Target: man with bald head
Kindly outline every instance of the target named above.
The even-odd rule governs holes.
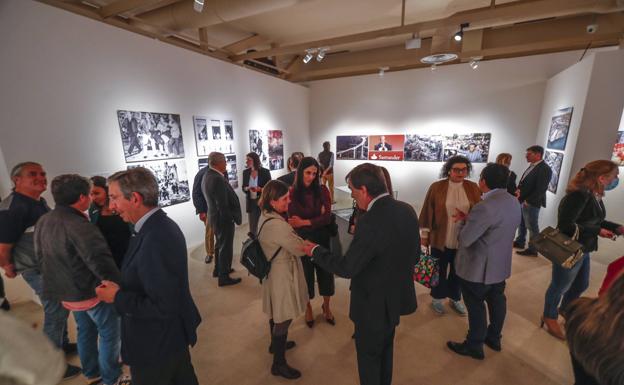
[[[208,169],[202,180],[202,189],[207,205],[207,214],[206,219],[213,228],[216,238],[216,248],[215,269],[212,276],[218,277],[218,283],[219,287],[237,284],[241,282],[241,278],[231,278],[230,276],[233,253],[233,245],[235,224],[241,225],[242,217],[240,203],[235,192],[223,175],[226,170],[226,159],[223,153],[213,152],[208,155]]]

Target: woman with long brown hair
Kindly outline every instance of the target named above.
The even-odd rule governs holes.
[[[246,212],[248,213],[249,231],[254,234],[257,234],[258,222],[261,212],[258,203],[263,188],[271,179],[270,171],[262,166],[259,156],[255,152],[251,152],[246,155],[246,168],[243,172],[243,182],[242,189],[246,195]]]
[[[618,183],[618,167],[615,163],[608,160],[596,160],[585,165],[574,177],[567,187],[566,194],[560,203],[558,211],[558,221],[557,228],[566,235],[572,237],[578,232],[577,241],[583,245],[583,257],[570,270],[553,263],[551,282],[545,294],[545,302],[541,325],[546,327],[549,333],[559,339],[565,338],[557,319],[560,312],[564,311],[571,302],[579,297],[589,287],[590,265],[590,253],[598,249],[598,237],[613,238],[617,235],[621,235],[624,229],[621,225],[605,220],[606,210],[602,199],[607,191],[614,189]]]
[[[620,385],[624,383],[624,350],[622,346],[624,339],[624,274],[620,274],[611,287],[601,296],[597,298],[582,298],[573,302],[565,312],[566,321],[567,339],[571,356],[575,379],[575,384],[592,385]]]

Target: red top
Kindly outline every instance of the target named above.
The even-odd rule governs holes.
[[[321,199],[315,201],[313,192],[309,189],[306,189],[303,194],[303,205],[294,198],[294,187],[291,187],[290,192],[291,201],[288,208],[288,217],[297,216],[303,219],[310,220],[312,225],[301,228],[315,229],[320,228],[329,224],[331,220],[331,199],[329,191],[326,186],[321,186]],[[321,215],[321,207],[325,208],[324,213]]]
[[[616,279],[624,269],[624,256],[623,256],[609,264],[605,278],[599,291],[599,296],[603,295],[609,288]]]

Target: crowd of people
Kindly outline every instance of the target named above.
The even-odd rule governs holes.
[[[327,141],[317,159],[296,151],[288,160],[288,173],[274,181],[254,151],[247,154],[242,186],[249,225],[249,237],[256,238],[272,267],[262,283],[263,310],[268,319],[273,360],[270,373],[290,380],[303,374],[287,363],[286,352],[297,344],[288,338],[289,325],[302,314],[309,329],[316,325],[311,303],[317,292],[322,299],[322,318],[329,326],[337,323],[330,306],[335,290],[335,276],[351,279],[349,316],[353,323],[360,384],[391,384],[394,336],[400,317],[417,311],[414,269],[423,253],[431,255],[438,265],[439,283],[431,289],[431,308],[436,314],[445,315],[448,307],[469,320],[465,340],[445,343],[450,352],[480,360],[485,359],[484,346],[494,351],[502,351],[502,333],[507,310],[505,291],[515,247],[522,258],[538,256],[534,241],[540,234],[538,221],[541,208],[546,206],[546,192],[552,171],[543,160],[544,149],[536,144],[525,151],[528,166],[519,179],[510,169],[512,155],[503,153],[481,170],[476,183],[469,180],[473,164],[469,156],[453,155],[443,165],[440,178],[429,186],[419,216],[411,205],[394,198],[389,170],[367,162],[353,168],[345,177],[355,205],[348,230],[354,237],[345,253],[337,256],[330,245],[338,230],[332,212],[334,155]],[[20,273],[42,302],[44,314],[43,331],[53,346],[67,354],[78,353],[82,368],[68,364],[62,377],[70,378],[82,373],[90,384],[198,384],[188,348],[196,343],[201,316],[190,293],[186,241],[180,228],[159,206],[159,185],[152,171],[139,166],[104,178],[67,174],[56,176],[49,185],[56,205],[52,210],[41,195],[47,190],[47,176],[41,164],[26,161],[12,168],[13,192],[0,202],[0,265],[9,279]],[[624,258],[610,265],[598,298],[579,298],[589,286],[590,254],[598,249],[598,237],[613,239],[624,233],[624,226],[607,220],[603,196],[618,185],[618,166],[609,160],[590,161],[571,179],[558,210],[558,230],[582,244],[582,259],[569,269],[553,263],[551,281],[546,292],[541,323],[553,337],[568,341],[576,384],[620,385],[624,378],[622,303],[624,296]],[[208,155],[208,165],[195,176],[192,201],[206,231],[206,264],[213,262],[219,288],[239,284],[242,278],[231,278],[235,226],[243,223],[240,201],[227,179],[225,154],[214,152]],[[66,322],[71,311],[77,323],[77,344],[69,343]],[[11,309],[1,285],[0,305],[5,311]],[[130,376],[122,375],[122,363],[129,366]],[[559,320],[560,314],[565,321],[565,333]]]

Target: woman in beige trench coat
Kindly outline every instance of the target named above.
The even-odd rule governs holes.
[[[271,341],[270,349],[274,355],[271,371],[273,375],[280,376],[290,379],[300,378],[301,373],[287,364],[285,357],[285,350],[295,346],[294,341],[287,341],[288,328],[293,319],[304,313],[309,299],[300,256],[304,254],[303,249],[303,241],[295,232],[282,215],[287,212],[289,201],[289,187],[281,181],[274,180],[265,185],[260,201],[261,214],[258,238],[265,256],[269,259],[278,252],[271,264],[271,269],[267,278],[262,282],[263,302],[263,311],[270,317]]]

